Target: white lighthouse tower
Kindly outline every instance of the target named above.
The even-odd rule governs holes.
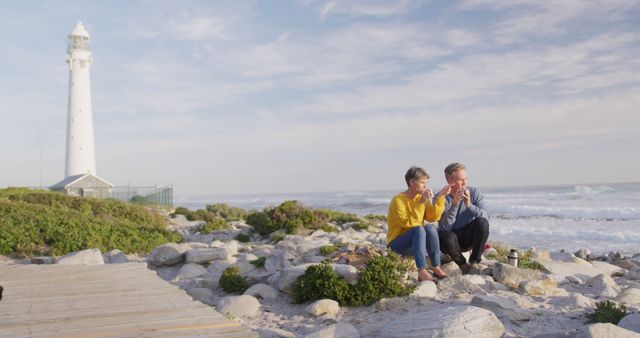
[[[49,189],[57,191],[63,191],[70,195],[105,197],[110,197],[112,184],[102,179],[97,177],[94,140],[90,80],[90,69],[92,62],[92,54],[90,50],[90,36],[83,24],[79,21],[68,36],[68,45],[66,61],[69,67],[69,87],[66,148],[65,178]]]
[[[69,93],[66,150],[66,156],[65,177],[86,174],[97,175],[96,169],[92,111],[90,80],[90,68],[92,61],[92,54],[90,50],[90,35],[79,21],[69,35],[67,55],[66,61],[69,66]]]

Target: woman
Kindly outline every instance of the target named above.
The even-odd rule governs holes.
[[[425,220],[429,222],[435,222],[439,220],[445,208],[445,197],[450,193],[451,188],[448,184],[438,193],[438,197],[433,201],[433,191],[426,186],[430,175],[422,168],[413,166],[404,174],[408,189],[394,196],[389,205],[388,214],[388,222],[387,245],[392,251],[404,256],[412,252],[418,269],[418,281],[434,280],[426,268],[426,254],[430,257],[433,272],[439,279],[449,276],[440,268],[441,260],[438,234],[435,225],[424,225]]]

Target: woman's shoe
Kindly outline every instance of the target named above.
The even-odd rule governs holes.
[[[445,271],[440,268],[440,266],[437,266],[432,269],[436,277],[441,279],[448,278],[449,276]]]
[[[434,280],[430,273],[425,269],[424,269],[418,272],[418,280],[419,282],[424,281],[434,281]]]

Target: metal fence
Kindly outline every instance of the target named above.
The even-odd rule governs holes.
[[[118,186],[111,188],[111,198],[119,200],[137,203],[149,203],[163,205],[173,207],[173,189],[171,185],[162,187],[154,186]]]

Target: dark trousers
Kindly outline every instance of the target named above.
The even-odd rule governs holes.
[[[465,264],[466,260],[462,253],[467,251],[472,250],[469,260],[470,263],[479,263],[489,234],[489,223],[487,219],[482,217],[478,217],[468,224],[461,228],[450,231],[438,231],[441,251],[449,256],[459,265]]]

